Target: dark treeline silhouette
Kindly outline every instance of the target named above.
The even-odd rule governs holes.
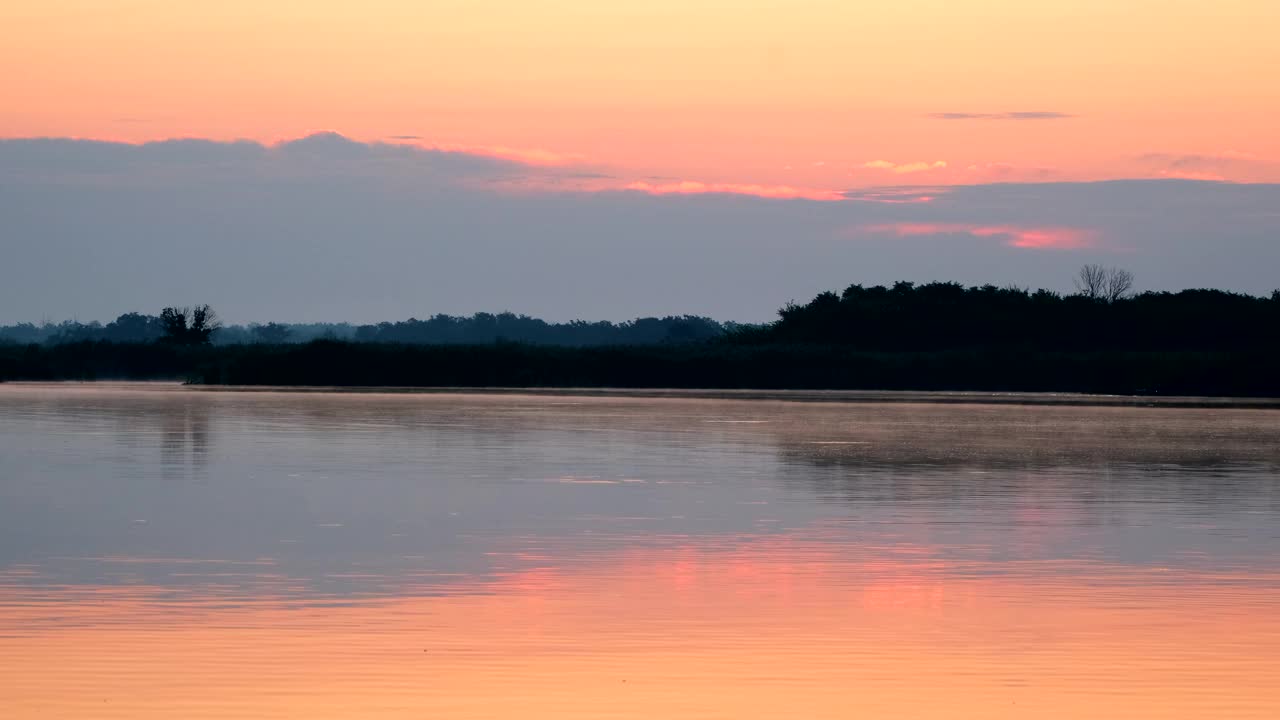
[[[726,329],[724,325],[708,318],[689,315],[641,318],[623,323],[574,321],[566,323],[551,323],[524,315],[507,312],[499,314],[478,313],[470,317],[438,315],[426,320],[411,319],[400,322],[358,326],[352,339],[361,342],[382,342],[432,344],[467,344],[504,342],[576,346],[605,345],[639,345],[676,342],[683,343],[710,340],[723,334]]]
[[[552,387],[816,389],[1039,391],[1149,395],[1280,396],[1280,374],[1275,373],[1273,351],[1112,351],[1064,352],[1018,349],[920,351],[863,351],[840,345],[715,343],[577,347],[507,343],[483,345],[414,345],[319,340],[308,344],[203,346],[93,342],[0,347],[0,379],[51,380],[66,379],[171,378],[206,384],[313,386]]]
[[[1065,352],[1112,350],[1140,351],[1276,349],[1280,343],[1280,291],[1264,298],[1216,290],[1185,290],[1177,293],[1151,292],[1108,298],[989,286],[967,288],[955,283],[916,284],[901,281],[890,287],[852,285],[839,294],[826,291],[804,305],[787,305],[776,323],[732,334],[735,342],[755,344],[804,344],[837,345],[876,351],[931,351],[997,348]]]
[[[49,344],[76,343],[88,341],[105,341],[121,343],[145,343],[159,340],[165,333],[160,317],[132,312],[121,315],[115,320],[104,325],[98,322],[82,323],[70,320],[59,323],[45,323],[37,324],[29,322],[0,327],[0,343],[23,344]]]
[[[184,378],[197,383],[259,385],[752,388],[1043,391],[1179,395],[1280,396],[1280,374],[1273,371],[1280,351],[1280,290],[1265,298],[1215,290],[1132,293],[1132,274],[1086,265],[1077,279],[1078,293],[1065,296],[1050,291],[938,283],[865,287],[856,285],[781,309],[778,321],[762,326],[726,326],[694,316],[643,320],[626,323],[550,323],[511,314],[435,318],[357,327],[347,337],[298,342],[297,326],[274,324],[249,327],[245,343],[219,345],[215,321],[187,310],[185,326],[169,314],[157,321],[133,314],[101,328],[103,336],[0,345],[0,379]],[[127,331],[147,334],[122,343],[108,334]]]
[[[427,344],[483,344],[503,341],[567,346],[622,345],[706,341],[743,326],[732,323],[722,324],[706,317],[689,316],[648,317],[615,324],[609,321],[552,323],[528,316],[506,312],[498,314],[480,313],[467,317],[438,314],[426,320],[411,318],[404,321],[362,325],[342,323],[276,323],[216,326],[212,333],[182,330],[166,334],[165,318],[130,312],[105,325],[97,322],[27,323],[0,327],[0,343],[37,344],[62,344],[88,341],[151,342],[167,337],[188,339],[177,344],[208,341],[216,345],[304,343],[318,339]],[[194,309],[167,308],[193,317],[205,305]]]

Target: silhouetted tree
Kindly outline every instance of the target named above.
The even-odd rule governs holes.
[[[116,320],[107,324],[103,330],[102,339],[117,342],[143,342],[152,341],[159,338],[162,333],[161,322],[159,318],[135,312],[119,315]]]
[[[182,344],[186,342],[188,327],[186,310],[173,307],[164,307],[160,315],[164,341],[176,344]]]
[[[189,308],[166,307],[161,311],[160,320],[163,332],[162,341],[172,344],[187,345],[195,345],[208,344],[212,335],[221,326],[214,312],[207,304]]]
[[[1080,295],[1090,299],[1098,300],[1104,298],[1107,282],[1107,270],[1100,265],[1096,264],[1086,264],[1080,268],[1074,281],[1075,286]]]
[[[1097,264],[1085,264],[1079,271],[1074,279],[1074,283],[1080,295],[1090,299],[1113,303],[1129,295],[1132,290],[1135,279],[1132,272],[1115,267],[1107,268]]]
[[[1135,279],[1133,274],[1129,271],[1113,267],[1107,271],[1104,294],[1107,302],[1113,303],[1129,295],[1133,287]]]

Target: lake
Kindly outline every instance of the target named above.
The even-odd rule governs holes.
[[[0,385],[0,718],[1275,718],[1280,717],[1280,409],[1245,409],[537,395],[219,392],[159,384]]]

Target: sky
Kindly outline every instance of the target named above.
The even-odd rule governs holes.
[[[1073,270],[1087,261],[1129,267],[1144,290],[1212,286],[1260,294],[1280,286],[1280,136],[1273,129],[1280,112],[1280,3],[1264,0],[1195,1],[835,0],[433,0],[159,2],[150,0],[13,0],[0,9],[0,145],[0,321],[110,317],[175,303],[210,302],[229,320],[370,320],[509,309],[555,319],[628,317],[687,312],[745,321],[768,319],[782,303],[857,282],[952,280],[1069,289]]]

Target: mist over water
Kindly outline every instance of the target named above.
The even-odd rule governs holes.
[[[1083,407],[574,396],[202,392],[164,385],[0,385],[0,670],[7,679],[0,710],[5,717],[808,717],[1048,717],[1271,718],[1280,709],[1280,410]]]

